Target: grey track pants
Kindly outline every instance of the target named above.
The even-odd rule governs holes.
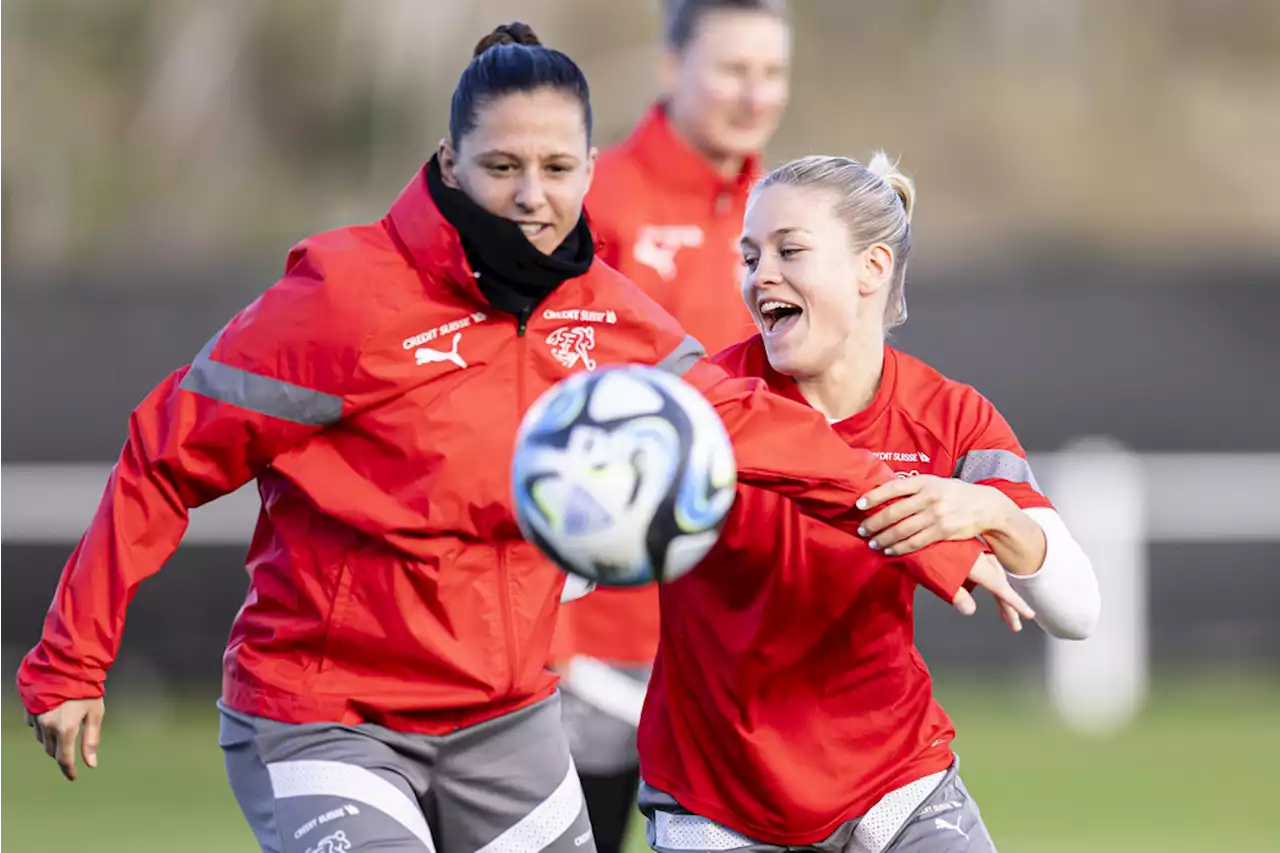
[[[220,741],[232,790],[264,853],[420,853],[596,853],[578,778],[561,725],[560,698],[557,694],[531,707],[443,736],[405,735],[374,725],[286,724],[222,709]]]

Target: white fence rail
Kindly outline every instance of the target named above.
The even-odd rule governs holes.
[[[1241,542],[1280,541],[1280,500],[1273,491],[1280,480],[1280,453],[1133,454],[1105,439],[1085,439],[1060,452],[1032,455],[1032,467],[1096,566],[1102,589],[1104,614],[1095,637],[1082,643],[1052,642],[1048,644],[1049,691],[1061,716],[1080,731],[1106,731],[1125,725],[1142,705],[1147,686],[1147,542]],[[111,466],[95,464],[5,464],[0,469],[0,537],[6,543],[76,542],[93,515]],[[256,490],[250,486],[193,512],[185,544],[248,545],[258,508]]]

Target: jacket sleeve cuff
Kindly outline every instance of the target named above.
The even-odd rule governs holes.
[[[101,698],[104,694],[103,683],[83,679],[57,672],[42,664],[32,661],[32,655],[28,655],[19,668],[17,683],[20,698],[25,709],[30,713],[37,715],[45,713],[70,700]]]
[[[964,584],[982,552],[982,548],[976,540],[959,542],[944,542],[936,543],[915,554],[910,555],[906,558],[909,570],[923,587],[949,604],[953,602],[956,594]]]

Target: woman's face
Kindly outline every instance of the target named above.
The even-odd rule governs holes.
[[[742,157],[760,152],[776,130],[788,101],[791,50],[789,25],[772,14],[748,11],[717,10],[704,15],[697,25],[693,38],[679,53],[666,53],[659,71],[673,117],[699,147],[717,154]]]
[[[741,293],[760,330],[771,366],[783,374],[801,378],[821,375],[848,351],[848,340],[856,333],[883,334],[883,311],[893,257],[881,243],[856,252],[849,229],[836,213],[834,193],[829,190],[774,184],[753,195],[745,216],[741,247],[747,271]]]
[[[530,92],[509,94],[478,106],[475,127],[459,140],[456,152],[447,140],[441,143],[440,162],[444,183],[461,190],[486,211],[518,223],[531,244],[547,255],[553,252],[576,226],[593,176],[597,151],[588,144],[583,107],[574,96],[547,87]]]

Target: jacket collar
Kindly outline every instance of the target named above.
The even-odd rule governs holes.
[[[444,217],[431,198],[426,181],[425,164],[401,191],[385,219],[393,236],[403,248],[415,268],[420,272],[441,278],[453,289],[473,300],[481,302],[485,301],[476,283],[475,275],[466,257],[458,232]]]
[[[717,172],[709,161],[676,131],[667,115],[665,102],[660,101],[651,106],[626,142],[649,179],[689,193],[714,199],[726,194],[746,196],[761,173],[761,157],[757,152],[745,159],[741,172],[736,176],[727,178]]]

